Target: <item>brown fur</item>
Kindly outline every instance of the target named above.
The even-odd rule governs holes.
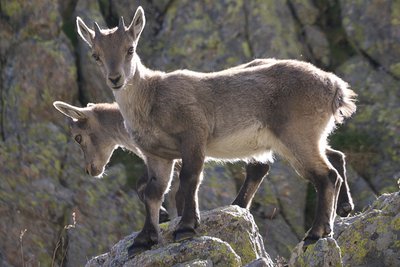
[[[181,221],[174,235],[177,241],[193,236],[195,227],[200,223],[197,202],[197,191],[205,158],[210,157],[226,160],[242,159],[250,161],[255,158],[262,162],[267,162],[272,151],[287,159],[299,174],[313,183],[318,191],[317,214],[312,227],[306,237],[307,243],[324,236],[331,236],[337,201],[343,178],[327,159],[327,137],[337,123],[350,116],[356,109],[354,102],[355,94],[346,83],[332,73],[325,72],[308,63],[294,60],[273,60],[268,64],[246,68],[234,68],[214,73],[202,73],[185,70],[180,70],[169,73],[147,69],[141,62],[135,51],[137,42],[145,24],[144,11],[139,7],[129,27],[120,22],[118,29],[103,31],[98,28],[93,32],[78,18],[77,22],[79,35],[89,44],[105,75],[107,84],[112,89],[128,130],[139,147],[152,163],[148,165],[150,179],[146,187],[147,215],[145,226],[129,251],[135,254],[157,242],[157,214],[160,202],[169,182],[158,179],[161,170],[156,163],[161,159],[167,162],[182,158],[180,179],[184,200],[184,208]]]

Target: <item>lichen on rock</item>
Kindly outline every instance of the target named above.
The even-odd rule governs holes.
[[[241,266],[249,263],[261,257],[270,265],[267,266],[273,266],[273,262],[265,251],[263,242],[256,225],[252,216],[248,211],[237,206],[225,206],[227,207],[218,208],[211,211],[201,213],[202,222],[197,230],[198,236],[192,239],[177,243],[172,240],[172,234],[180,219],[180,217],[168,223],[161,224],[161,239],[160,244],[156,245],[150,250],[142,253],[136,256],[132,259],[128,259],[127,249],[132,243],[137,233],[133,233],[116,244],[109,253],[94,258],[87,263],[86,267],[109,266],[127,266],[131,265],[136,266],[173,266],[177,264],[185,264],[189,261],[200,260],[204,262],[212,262],[213,266]]]
[[[332,238],[321,238],[314,244],[304,247],[304,241],[300,242],[294,249],[290,259],[289,266],[290,267],[338,267],[342,266],[341,251],[336,241]]]
[[[335,224],[335,237],[342,251],[343,261],[344,266],[375,266],[399,266],[400,262],[400,245],[399,241],[400,235],[400,192],[381,195],[368,209],[363,212],[352,217],[344,218],[338,218]]]

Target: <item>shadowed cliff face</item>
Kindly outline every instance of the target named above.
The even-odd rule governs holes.
[[[356,210],[360,211],[374,199],[375,195],[396,190],[396,180],[400,173],[400,143],[399,112],[400,58],[399,39],[400,7],[396,1],[343,1],[339,0],[235,1],[177,1],[173,0],[153,1],[89,1],[79,0],[57,1],[36,0],[32,1],[10,1],[0,0],[0,219],[0,265],[20,266],[28,262],[34,266],[60,265],[77,266],[84,264],[88,258],[106,251],[120,238],[142,227],[144,218],[143,207],[131,186],[139,176],[143,167],[137,158],[119,153],[103,179],[94,179],[84,174],[82,153],[69,135],[68,121],[51,107],[53,101],[60,100],[77,105],[85,105],[89,102],[109,102],[113,100],[98,67],[91,59],[90,53],[85,44],[76,38],[75,17],[79,14],[90,26],[95,19],[102,27],[115,26],[121,14],[128,23],[139,4],[145,8],[147,23],[138,47],[138,53],[146,66],[167,71],[179,68],[207,71],[223,69],[259,57],[292,58],[309,61],[326,70],[333,71],[347,81],[359,95],[357,114],[330,138],[332,146],[345,152],[347,156],[349,182],[355,198]],[[252,212],[263,236],[267,252],[273,257],[282,256],[287,258],[310,224],[308,220],[313,215],[314,199],[313,189],[302,180],[282,161],[272,166],[269,180],[264,182],[254,201]],[[240,165],[219,167],[209,164],[200,193],[201,208],[205,210],[229,204],[235,196],[234,188],[244,179]],[[76,226],[71,218],[75,211]],[[64,230],[68,223],[75,226]]]

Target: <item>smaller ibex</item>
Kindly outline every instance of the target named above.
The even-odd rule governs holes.
[[[330,155],[344,163],[343,153],[332,150],[327,143],[327,137],[335,127],[335,123],[340,123],[356,111],[355,94],[346,83],[334,74],[325,72],[308,63],[295,60],[274,60],[269,64],[245,68],[236,68],[214,73],[203,73],[186,70],[179,70],[168,73],[149,69],[144,66],[136,52],[138,41],[145,24],[144,10],[139,6],[130,25],[126,27],[122,17],[117,28],[102,30],[96,23],[93,31],[81,19],[77,18],[78,33],[92,49],[93,57],[102,69],[107,84],[113,92],[130,135],[146,157],[149,177],[145,191],[146,218],[145,225],[129,249],[130,255],[134,255],[158,243],[158,214],[164,193],[168,188],[171,180],[164,180],[162,174],[171,172],[175,159],[182,159],[182,166],[179,177],[180,187],[178,191],[184,196],[182,218],[173,236],[177,241],[193,237],[200,222],[197,194],[206,157],[222,160],[245,160],[250,162],[256,159],[267,165],[273,152],[286,159],[300,175],[313,183],[317,191],[316,215],[312,226],[305,238],[306,245],[321,238],[332,235],[335,211],[341,209],[347,214],[353,207],[347,188],[344,183],[345,175],[341,170],[343,163],[337,166],[329,160]],[[347,200],[338,208],[338,199],[342,193]]]
[[[84,108],[73,106],[61,101],[55,101],[53,104],[56,109],[65,115],[70,118],[70,130],[74,140],[78,143],[82,150],[84,155],[86,173],[93,176],[101,176],[110,159],[113,152],[116,148],[121,147],[129,150],[146,161],[145,157],[131,140],[129,135],[124,126],[123,118],[116,103],[106,103],[90,104]],[[259,186],[269,169],[268,165],[261,163],[255,162],[246,164],[246,179],[238,195],[232,204],[245,208],[249,208],[252,200]],[[144,190],[148,179],[147,172],[138,180],[137,187],[139,198],[144,202]],[[163,209],[161,213],[164,217],[159,221],[165,221],[167,214],[166,210]],[[176,201],[179,204],[182,200],[182,195],[175,195]],[[182,210],[177,210],[178,215],[181,215]],[[165,173],[165,175],[170,175],[170,173]],[[254,65],[255,61],[250,63]],[[178,204],[177,207],[183,206]]]

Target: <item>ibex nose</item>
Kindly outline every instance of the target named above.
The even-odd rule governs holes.
[[[108,78],[112,84],[117,85],[117,84],[121,78],[121,75],[120,74],[113,76],[109,76]]]

